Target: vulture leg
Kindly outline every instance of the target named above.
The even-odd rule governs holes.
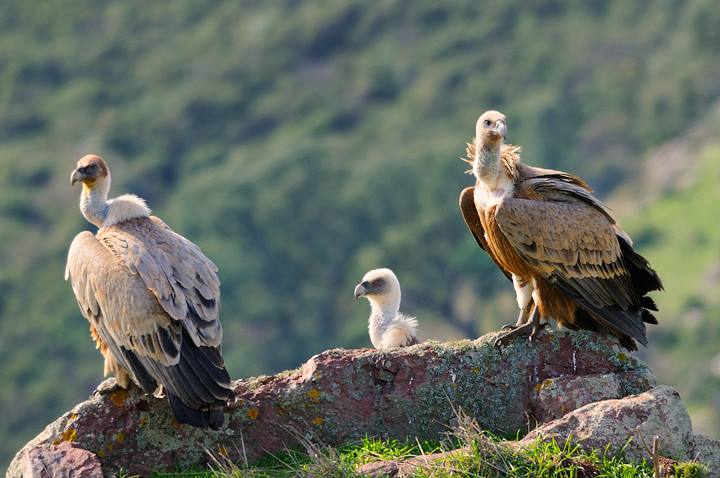
[[[534,304],[531,300],[524,308],[520,310],[516,324],[506,324],[502,326],[502,330],[511,330],[521,326],[529,322],[530,320],[531,314],[534,309]]]
[[[544,329],[549,324],[545,323],[540,323],[540,315],[537,307],[533,305],[529,305],[533,312],[532,313],[531,319],[520,325],[516,326],[510,330],[502,334],[495,340],[494,345],[498,347],[501,346],[506,345],[518,336],[529,336],[529,340],[532,341],[540,331]],[[521,312],[520,320],[524,314]]]

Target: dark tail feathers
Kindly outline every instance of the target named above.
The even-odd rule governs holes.
[[[205,410],[194,409],[187,406],[176,396],[168,392],[167,395],[173,415],[178,422],[201,428],[210,428],[214,430],[220,430],[224,423],[224,413],[222,408],[212,408]]]

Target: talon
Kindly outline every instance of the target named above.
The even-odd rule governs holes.
[[[115,378],[111,378],[102,382],[97,386],[93,392],[93,396],[96,393],[100,395],[105,395],[113,392],[121,388],[117,382]]]
[[[548,326],[548,323],[544,322],[546,323],[541,323],[535,324],[531,333],[530,332],[529,341],[533,342],[536,337],[541,333],[545,331],[545,330]]]
[[[510,331],[504,333],[494,341],[494,345],[497,347],[508,344],[512,339],[528,334],[530,343],[540,330],[541,330],[548,325],[545,323],[541,324],[537,307],[535,307],[531,318],[532,319],[521,325],[513,327]]]

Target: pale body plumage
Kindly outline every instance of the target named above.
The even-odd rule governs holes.
[[[70,246],[66,271],[81,310],[90,323],[91,334],[105,359],[105,375],[115,374],[119,386],[126,387],[130,379],[149,393],[164,389],[177,420],[197,426],[218,428],[223,422],[222,408],[231,394],[230,381],[220,353],[222,330],[219,320],[219,283],[216,266],[194,244],[174,232],[160,219],[150,215],[150,210],[142,199],[130,194],[107,200],[111,177],[106,164],[98,156],[85,156],[80,160],[71,180],[84,182],[80,205],[84,217],[99,228],[96,236],[86,230],[77,235]]]
[[[363,297],[367,298],[371,306],[371,311],[368,322],[368,329],[371,342],[376,349],[386,349],[417,344],[416,333],[418,325],[417,319],[400,312],[401,291],[399,282],[395,274],[389,269],[384,268],[369,271],[355,290],[355,298]]]

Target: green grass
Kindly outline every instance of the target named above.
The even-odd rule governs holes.
[[[417,469],[411,476],[419,478],[468,477],[563,478],[586,477],[617,478],[653,478],[653,466],[646,462],[634,462],[619,456],[610,456],[600,451],[586,452],[571,443],[539,442],[521,451],[514,452],[503,441],[488,438],[475,441],[451,458]],[[204,471],[154,474],[154,478],[280,478],[296,476],[329,477],[357,477],[356,467],[363,464],[383,460],[413,457],[448,449],[438,444],[426,443],[421,444],[366,438],[357,444],[342,446],[338,448],[317,448],[312,452],[289,451],[266,458],[251,467],[225,463]],[[674,477],[691,478],[706,476],[703,466],[693,463],[676,464]]]
[[[361,477],[356,468],[362,465],[379,461],[409,459],[440,452],[451,452],[440,459],[430,460],[413,470],[409,476],[420,478],[468,477],[559,478],[597,477],[602,478],[654,478],[654,468],[652,462],[627,460],[622,453],[611,455],[605,450],[584,450],[571,442],[545,441],[538,440],[522,446],[482,430],[473,419],[460,413],[457,427],[442,443],[430,442],[405,442],[367,438],[357,443],[334,448],[320,445],[300,432],[295,435],[305,450],[291,450],[267,457],[251,466],[232,463],[215,456],[215,465],[208,470],[178,473],[156,473],[153,478],[282,478],[286,477],[339,478]],[[672,476],[680,478],[702,478],[707,470],[703,465],[691,462],[679,463],[659,458],[659,463],[663,465],[661,476]]]

